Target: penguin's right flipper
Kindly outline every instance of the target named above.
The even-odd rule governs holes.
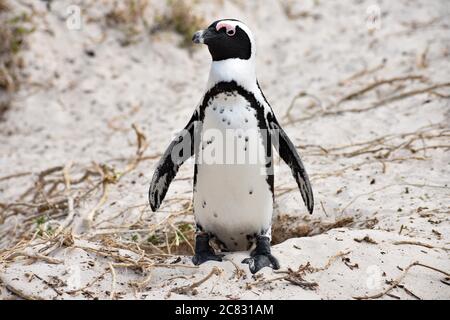
[[[186,126],[169,145],[164,154],[158,163],[151,182],[149,190],[149,201],[152,211],[155,212],[160,206],[168,190],[170,184],[176,175],[181,165],[194,154],[196,129],[195,128],[198,117],[197,110],[191,118],[189,122]]]
[[[268,124],[271,131],[271,139],[280,156],[283,160],[291,169],[293,176],[296,181],[305,204],[310,214],[312,214],[314,207],[314,200],[312,188],[306,171],[298,153],[294,145],[289,138],[286,133],[281,127],[273,113],[268,113]]]

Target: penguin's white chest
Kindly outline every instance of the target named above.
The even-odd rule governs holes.
[[[194,191],[194,209],[196,221],[205,231],[213,234],[231,250],[247,250],[249,245],[249,238],[263,232],[270,232],[273,208],[273,196],[267,181],[266,154],[263,136],[266,132],[260,130],[255,110],[245,98],[235,93],[221,93],[210,100],[205,110],[199,148],[196,155],[197,165],[196,185]]]

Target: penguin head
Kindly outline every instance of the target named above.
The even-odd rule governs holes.
[[[249,28],[243,23],[234,19],[224,19],[213,22],[207,29],[198,31],[194,35],[192,41],[197,44],[203,44],[207,45],[213,60],[214,61],[220,61],[232,59],[250,60],[254,54],[254,43],[253,36]]]

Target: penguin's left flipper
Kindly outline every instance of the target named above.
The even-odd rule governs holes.
[[[290,168],[299,188],[304,202],[310,214],[313,214],[314,204],[314,200],[312,188],[306,171],[298,153],[294,145],[289,138],[286,133],[281,127],[273,113],[269,113],[267,117],[270,130],[271,139],[274,146],[283,160]]]
[[[160,206],[165,196],[172,181],[176,175],[181,165],[194,154],[195,149],[196,123],[198,119],[198,114],[196,110],[186,126],[175,138],[168,147],[159,162],[153,176],[149,190],[149,201],[152,211],[155,212]]]
[[[265,267],[270,267],[277,271],[281,267],[276,257],[271,254],[270,243],[270,239],[262,236],[257,239],[257,245],[255,249],[251,253],[250,258],[243,259],[242,263],[248,264],[251,272],[253,274],[257,273],[260,270]]]

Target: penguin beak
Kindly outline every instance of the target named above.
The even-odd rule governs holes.
[[[193,43],[198,44],[204,44],[204,36],[205,30],[199,30],[194,34],[192,39]]]
[[[198,44],[204,43],[203,35],[204,31],[202,30],[195,32],[195,34],[194,34],[192,39],[193,43]]]
[[[193,43],[198,44],[208,44],[208,41],[215,37],[216,35],[214,32],[209,29],[205,29],[207,30],[200,30],[198,31],[194,34],[192,39]]]

